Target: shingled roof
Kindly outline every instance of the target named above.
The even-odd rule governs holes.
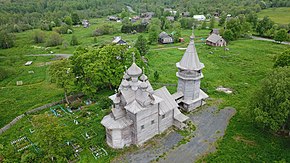
[[[195,46],[194,41],[194,39],[192,38],[180,62],[176,63],[176,66],[179,68],[187,70],[201,70],[204,66],[204,64],[200,62]]]
[[[212,42],[212,43],[216,43],[220,40],[223,39],[221,36],[214,33],[213,33],[205,40]]]

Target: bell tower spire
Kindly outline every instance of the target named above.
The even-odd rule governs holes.
[[[176,63],[177,69],[178,67],[178,73],[177,71],[176,75],[178,78],[178,86],[177,91],[183,94],[182,104],[179,106],[182,106],[185,111],[190,111],[204,104],[203,100],[209,96],[203,92],[200,88],[200,82],[203,77],[202,70],[204,68],[204,64],[200,62],[195,46],[194,39],[194,26],[193,29],[192,35],[190,38],[190,42],[180,62]]]

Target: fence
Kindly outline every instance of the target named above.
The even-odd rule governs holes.
[[[0,135],[2,134],[13,126],[26,115],[29,114],[35,113],[37,112],[53,106],[59,104],[65,103],[65,100],[64,99],[60,101],[47,104],[44,105],[31,110],[26,112],[25,113],[20,115],[11,121],[11,122],[0,129]],[[70,96],[73,97],[80,97],[84,95],[81,93],[74,96]]]

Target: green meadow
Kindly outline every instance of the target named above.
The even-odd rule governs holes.
[[[279,8],[269,8],[264,10],[260,10],[262,11],[258,13],[258,17],[262,19],[263,17],[267,16],[276,23],[281,24],[289,24],[290,22],[290,7],[281,7]]]

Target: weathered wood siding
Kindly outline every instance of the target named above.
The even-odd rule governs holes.
[[[112,131],[112,144],[114,148],[123,148],[124,146],[124,144],[122,138],[121,130],[117,129],[113,130]]]
[[[131,127],[128,127],[122,130],[122,136],[123,144],[126,146],[130,146],[128,145],[132,144],[132,139],[131,138],[132,136]]]
[[[158,134],[158,106],[157,104],[146,110],[137,113],[136,133],[137,131],[137,144],[141,144],[143,143],[157,134]],[[153,125],[152,122],[152,121],[154,121]],[[144,128],[141,127],[144,126]]]
[[[170,111],[166,113],[164,118],[163,119],[161,114],[158,118],[159,120],[159,133],[161,133],[165,131],[167,129],[173,125],[173,110]]]

